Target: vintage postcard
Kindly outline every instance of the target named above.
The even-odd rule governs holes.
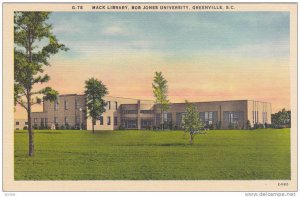
[[[293,192],[297,190],[297,3],[3,3],[3,99],[4,103],[3,130],[3,191],[272,191]]]

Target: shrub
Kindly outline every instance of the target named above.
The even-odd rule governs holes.
[[[251,129],[251,125],[250,120],[247,120],[246,127],[246,129]]]
[[[209,130],[214,130],[215,129],[215,125],[214,124],[210,124],[209,126]]]
[[[68,131],[70,129],[70,125],[67,123],[66,122],[65,127]]]
[[[59,128],[59,124],[57,123],[55,123],[55,129],[58,130]]]
[[[65,125],[61,125],[60,129],[63,130],[67,129],[66,128]]]
[[[25,126],[24,125],[23,130],[27,130],[28,128],[29,127]]]

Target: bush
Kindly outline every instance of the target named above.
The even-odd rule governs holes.
[[[210,124],[209,126],[209,130],[215,130],[215,125],[214,124]]]
[[[60,130],[65,130],[66,129],[65,125],[61,125]]]
[[[57,123],[55,123],[55,129],[58,130],[59,128],[59,124]]]
[[[68,131],[70,129],[70,125],[67,123],[66,122],[65,127]]]
[[[33,129],[38,129],[38,126],[35,124],[33,127]]]
[[[251,129],[251,125],[250,120],[247,120],[246,126],[246,130],[247,128],[248,130]]]
[[[24,125],[23,130],[27,130],[28,128],[29,127],[25,126]]]

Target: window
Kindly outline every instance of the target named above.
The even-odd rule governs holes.
[[[19,122],[16,122],[16,125],[19,125]]]
[[[34,118],[34,124],[36,127],[37,123],[37,118]]]
[[[267,112],[262,112],[263,125],[264,124],[268,122],[267,116]]]
[[[176,115],[176,124],[177,126],[181,126],[183,119],[186,114],[186,112],[177,112]]]
[[[75,98],[75,109],[79,109],[79,104],[77,100]]]
[[[69,124],[68,123],[68,119],[69,118],[65,117],[65,125]]]
[[[44,126],[44,118],[41,118],[41,126]]]
[[[110,125],[111,123],[111,119],[109,115],[107,118],[107,125]]]
[[[110,110],[111,108],[110,103],[112,102],[108,101],[106,103],[106,109]]]
[[[118,108],[118,104],[119,103],[115,102],[115,107],[116,111]]]
[[[154,112],[151,110],[140,110],[140,113],[145,114],[152,114]]]
[[[199,113],[200,117],[200,122],[201,120],[204,124],[209,125],[210,125],[217,122],[217,112],[215,111],[212,111],[208,112],[201,112]]]
[[[48,124],[48,120],[49,119],[45,118],[45,123],[46,127]]]
[[[252,111],[253,115],[253,122],[254,124],[258,123],[258,111]]]
[[[80,124],[80,116],[75,116],[75,124]]]
[[[100,125],[103,125],[103,116],[101,116],[99,120],[100,120]]]
[[[28,125],[28,122],[25,122],[25,125]]]
[[[114,117],[114,125],[117,126],[118,124],[118,118],[116,117]]]
[[[54,110],[58,110],[58,106],[59,104],[57,100],[54,102]]]
[[[142,119],[141,121],[141,125],[143,128],[146,127],[150,127],[152,124],[152,120],[148,119]]]
[[[137,114],[137,110],[123,110],[122,113],[125,114]]]
[[[133,128],[137,128],[137,120],[128,120],[124,119],[126,120],[123,119],[122,121],[122,125],[123,127],[128,129]]]
[[[68,108],[68,101],[66,99],[64,102],[65,106],[65,110],[69,109]]]
[[[54,123],[57,124],[58,122],[58,118],[56,117],[54,117]]]

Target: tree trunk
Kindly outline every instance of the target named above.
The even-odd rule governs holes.
[[[190,134],[190,144],[193,144],[193,134]]]
[[[95,123],[94,119],[92,119],[92,131],[94,134],[94,123]]]
[[[161,103],[161,130],[165,129],[164,128],[163,125],[164,127],[164,122],[163,111],[163,107]]]
[[[28,97],[27,111],[28,125],[29,142],[29,156],[33,156],[34,154],[34,133],[32,128],[31,115],[31,110],[30,97]]]

